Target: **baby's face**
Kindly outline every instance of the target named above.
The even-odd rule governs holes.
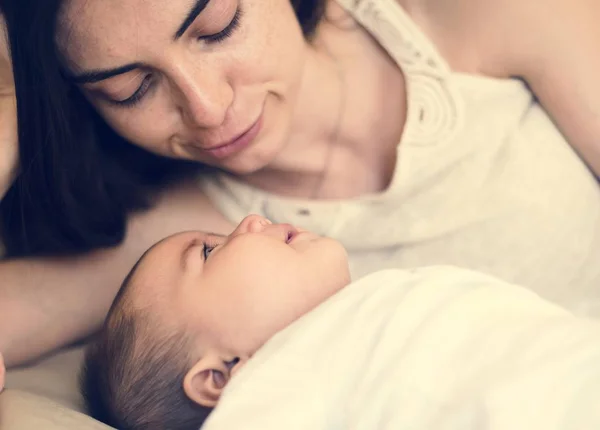
[[[166,239],[154,247],[141,262],[133,278],[133,299],[139,306],[149,306],[149,312],[155,312],[165,325],[178,325],[197,338],[198,344],[236,355],[251,355],[276,333],[318,305],[350,282],[346,250],[336,241],[298,230],[288,224],[272,224],[258,215],[245,218],[230,236],[220,236],[197,232],[182,233]]]

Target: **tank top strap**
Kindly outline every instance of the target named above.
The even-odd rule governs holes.
[[[450,139],[456,132],[462,121],[462,111],[461,98],[452,84],[452,70],[435,45],[417,25],[396,0],[337,0],[342,7],[375,38],[402,70],[406,78],[408,112],[402,142],[404,146],[428,147]]]
[[[364,26],[389,54],[402,68],[405,74],[412,75],[413,73],[429,75],[433,77],[443,78],[451,73],[449,66],[436,47],[398,3],[397,0],[337,0],[339,4],[349,12],[360,24]]]

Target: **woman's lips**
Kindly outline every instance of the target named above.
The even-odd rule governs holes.
[[[250,145],[255,139],[262,129],[263,117],[262,112],[258,119],[244,132],[229,142],[210,148],[204,149],[202,150],[214,158],[221,159],[226,158],[242,150]]]

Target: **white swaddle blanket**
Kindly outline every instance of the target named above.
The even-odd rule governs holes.
[[[275,336],[239,372],[226,388],[220,403],[204,426],[202,430],[402,430],[456,429],[553,430],[600,429],[600,325],[596,322],[577,318],[526,290],[474,272],[448,267],[431,267],[412,271],[392,270],[375,273],[355,282]]]

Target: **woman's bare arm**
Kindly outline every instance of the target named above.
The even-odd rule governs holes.
[[[538,35],[536,41],[538,48],[526,59],[522,60],[522,75],[549,114],[570,143],[595,174],[600,178],[600,6],[598,0],[549,0],[545,7],[552,11],[541,13],[536,28],[532,28]]]
[[[101,324],[123,279],[143,252],[157,241],[178,231],[198,229],[227,233],[232,227],[211,205],[195,184],[189,183],[166,191],[156,207],[146,213],[133,217],[125,241],[117,248],[99,251],[81,257],[20,260],[0,262],[0,347],[7,367],[33,359],[47,352],[85,337],[94,332]]]

